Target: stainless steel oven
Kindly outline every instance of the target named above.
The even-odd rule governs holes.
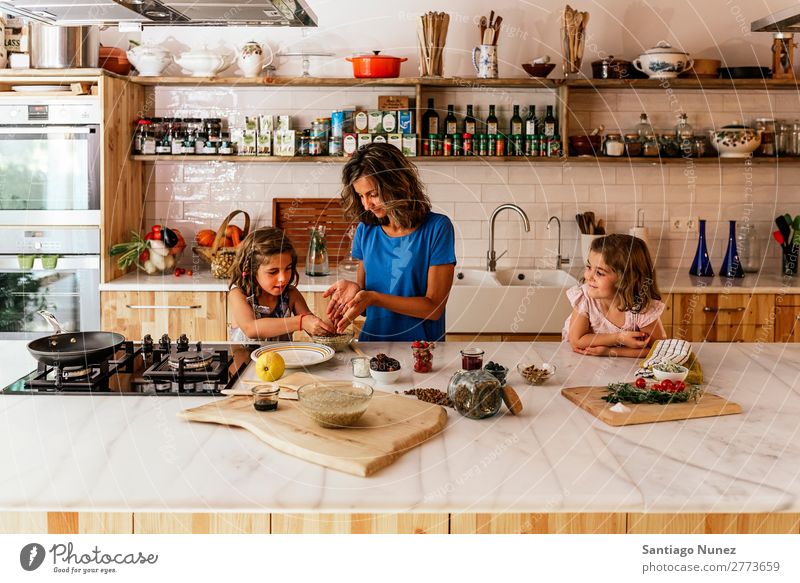
[[[91,96],[59,98],[25,97],[24,92],[0,99],[0,225],[100,225],[100,154],[101,142],[100,127],[101,111],[99,99]]]
[[[100,329],[100,235],[98,227],[46,227],[26,228],[0,227],[0,339],[29,340],[53,333],[50,325],[37,315],[37,310],[46,309],[55,314],[66,330],[81,330],[88,331]]]

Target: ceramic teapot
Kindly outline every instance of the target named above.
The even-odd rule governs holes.
[[[245,77],[255,77],[260,75],[261,71],[272,63],[274,56],[271,48],[265,44],[263,49],[256,41],[249,41],[236,50],[236,60],[240,70]],[[264,48],[268,54],[266,56]]]
[[[159,46],[153,45],[140,45],[130,49],[126,52],[129,61],[133,64],[140,76],[158,76],[171,61],[172,59],[169,51]]]
[[[204,48],[186,52],[175,58],[175,62],[182,68],[184,73],[194,77],[213,77],[233,64],[233,57],[229,54],[223,54]]]

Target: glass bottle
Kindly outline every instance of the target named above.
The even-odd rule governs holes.
[[[489,106],[489,114],[487,118],[486,123],[487,128],[486,133],[490,135],[498,134],[498,119],[495,113],[495,105],[491,104]]]
[[[635,130],[639,134],[640,138],[643,142],[649,138],[655,136],[655,132],[652,126],[646,113],[642,113],[640,116],[640,122],[636,125]]]
[[[448,396],[456,410],[467,418],[476,419],[481,419],[493,416],[499,411],[502,403],[502,391],[501,384],[495,376],[482,368],[475,370],[460,370],[451,377],[448,387]]]
[[[528,115],[525,120],[524,131],[525,136],[533,136],[539,134],[538,121],[535,112],[535,105],[529,105]]]
[[[306,275],[313,276],[324,276],[330,274],[327,248],[325,236],[325,225],[317,225],[311,228],[308,252],[306,260],[305,271]]]
[[[520,105],[513,105],[513,114],[510,120],[510,127],[509,135],[512,136],[522,134],[523,121],[519,113],[520,109]]]
[[[758,272],[761,255],[760,241],[759,241],[755,227],[756,226],[748,222],[741,226],[737,233],[736,242],[739,256],[744,272],[751,273]]]
[[[694,135],[693,127],[688,122],[688,117],[686,113],[682,113],[676,126],[676,136],[679,147],[683,154],[688,156],[692,154],[692,143]]]
[[[453,134],[457,133],[457,119],[454,113],[454,105],[449,103],[448,107],[448,111],[447,115],[445,119],[445,134]]]
[[[439,117],[434,108],[434,98],[428,98],[428,108],[423,115],[422,122],[422,135],[439,134]]]
[[[695,256],[690,269],[690,275],[704,277],[713,277],[714,274],[708,254],[706,243],[706,221],[700,218],[699,225],[698,245]]]
[[[466,116],[464,122],[464,132],[473,135],[477,134],[477,120],[474,115],[473,110],[473,105],[469,103],[466,107]]]
[[[558,134],[558,125],[557,120],[553,112],[553,105],[548,105],[546,109],[546,113],[545,117],[543,121],[543,134],[548,138],[552,138]]]
[[[732,220],[729,223],[729,231],[728,246],[726,252],[720,271],[720,276],[728,278],[744,278],[744,273],[743,269],[736,245],[736,221]]]

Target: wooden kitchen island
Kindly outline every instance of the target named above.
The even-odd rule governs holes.
[[[504,411],[489,420],[471,421],[451,410],[445,431],[371,477],[361,478],[319,467],[276,451],[242,429],[179,420],[178,411],[208,402],[209,398],[37,396],[0,396],[0,532],[5,533],[477,533],[800,533],[800,344],[695,343],[710,390],[742,405],[743,414],[615,428],[606,425],[561,396],[561,387],[595,385],[632,378],[636,361],[579,356],[559,343],[484,343],[487,358],[510,366],[509,383],[517,388],[526,410],[517,418]],[[465,345],[451,342],[436,346],[433,374],[413,374],[409,345],[364,344],[367,353],[385,352],[403,361],[404,375],[389,391],[421,386],[445,389],[450,376],[460,365],[459,350]],[[559,367],[553,379],[538,388],[525,385],[512,367],[535,354]],[[2,342],[0,378],[4,385],[30,369],[24,343]],[[310,370],[317,375],[350,377],[349,352]]]

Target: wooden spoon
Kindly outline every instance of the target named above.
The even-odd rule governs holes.
[[[480,20],[480,44],[484,44],[484,39],[485,33],[488,27],[488,21],[486,17],[482,16]]]

